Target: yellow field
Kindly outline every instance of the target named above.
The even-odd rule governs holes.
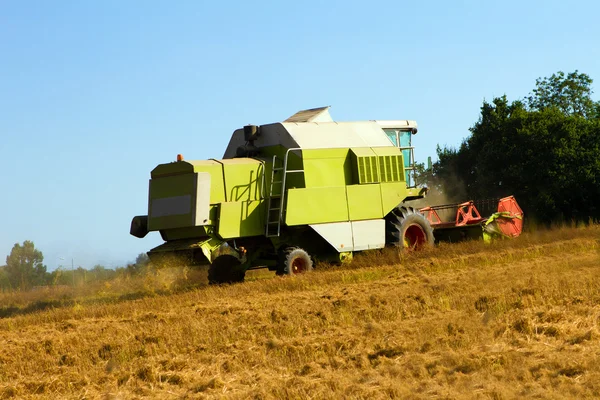
[[[488,245],[478,242],[442,246],[419,253],[399,254],[393,251],[371,254],[343,267],[320,266],[313,274],[282,279],[263,273],[248,273],[247,283],[223,287],[185,286],[183,272],[164,271],[153,277],[88,288],[0,295],[0,398],[95,398],[118,399],[141,398],[369,398],[459,398],[504,399],[528,397],[547,398],[600,398],[600,225],[587,228],[567,228],[527,234],[514,241],[503,241]]]

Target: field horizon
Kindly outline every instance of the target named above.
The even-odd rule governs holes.
[[[201,398],[262,399],[329,398],[455,398],[506,399],[527,397],[542,398],[599,398],[600,390],[600,225],[566,227],[526,233],[514,240],[444,244],[418,252],[401,252],[391,249],[367,253],[342,266],[319,264],[313,273],[291,277],[278,277],[263,271],[250,271],[244,284],[207,286],[205,272],[185,269],[160,270],[146,277],[116,280],[86,287],[27,292],[0,293],[0,399],[19,398],[117,399],[146,398],[189,399]]]

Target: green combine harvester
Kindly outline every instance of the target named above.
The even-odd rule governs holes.
[[[268,268],[280,275],[312,271],[314,259],[339,261],[351,258],[353,253],[392,246],[419,247],[435,241],[431,222],[418,210],[408,205],[410,201],[424,198],[427,189],[416,187],[413,176],[414,160],[411,136],[417,133],[417,123],[408,120],[385,121],[333,122],[327,107],[299,111],[283,122],[258,126],[248,125],[234,132],[222,159],[188,161],[178,154],[177,161],[159,165],[151,172],[148,215],[133,217],[130,233],[142,239],[150,231],[159,231],[165,243],[147,252],[152,262],[160,263],[173,257],[190,265],[208,265],[209,283],[227,283],[243,281],[245,273],[249,269]]]

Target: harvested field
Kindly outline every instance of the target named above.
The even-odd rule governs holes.
[[[319,266],[313,274],[283,279],[263,272],[250,272],[245,284],[217,287],[189,284],[182,272],[161,271],[157,276],[94,287],[46,292],[0,294],[0,398],[87,398],[91,399],[170,398],[294,399],[299,398],[460,398],[503,399],[527,397],[550,398],[600,398],[600,225],[583,228],[565,228],[525,234],[517,240],[491,243],[475,242],[440,246],[417,253],[400,254],[392,250],[373,253],[340,267]]]

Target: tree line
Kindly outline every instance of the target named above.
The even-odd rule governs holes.
[[[511,194],[515,196],[529,219],[548,224],[554,222],[600,220],[600,102],[592,100],[592,80],[587,74],[576,71],[568,74],[558,72],[549,77],[537,79],[535,89],[524,99],[509,101],[506,95],[483,102],[479,118],[470,129],[470,135],[457,147],[437,147],[438,160],[429,171],[420,165],[419,181],[428,185],[433,192],[441,193],[450,201],[462,201],[473,199],[499,198]]]
[[[118,267],[114,269],[107,268],[101,265],[96,265],[90,269],[85,269],[81,267],[72,270],[60,268],[51,272],[47,272],[47,267],[43,263],[44,258],[42,252],[35,248],[34,242],[26,240],[22,244],[16,243],[6,258],[6,265],[0,267],[0,290],[27,290],[37,286],[74,285],[114,279],[120,276],[129,276],[142,274],[148,268],[149,262],[148,256],[144,253],[139,254],[134,263],[130,263],[123,267]]]

